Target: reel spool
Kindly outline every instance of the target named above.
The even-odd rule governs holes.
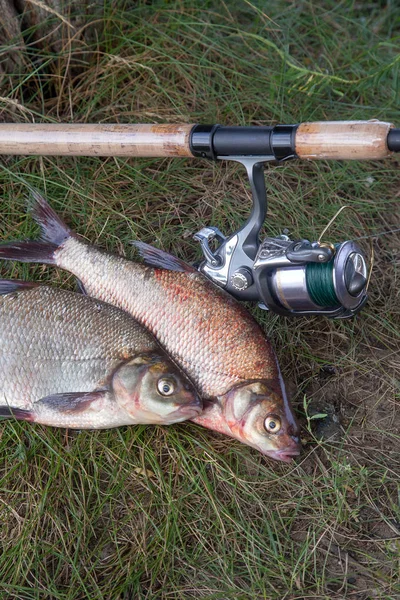
[[[288,266],[286,249],[292,258],[297,248],[303,250],[306,245],[317,251],[324,247],[317,243],[311,244],[305,240],[293,244],[289,239],[267,238],[261,246],[254,264],[255,283],[263,303],[262,307],[282,315],[293,316],[316,314],[323,314],[330,317],[343,318],[356,314],[364,305],[367,299],[368,271],[366,260],[362,251],[353,241],[346,241],[331,248],[332,257],[324,253],[316,254],[320,262],[314,262],[312,252],[309,261],[297,265],[291,260],[293,266]],[[281,248],[277,249],[277,241]],[[278,266],[280,261],[283,266]]]

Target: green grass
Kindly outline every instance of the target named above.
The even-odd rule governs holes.
[[[275,463],[249,448],[188,423],[169,427],[135,427],[109,431],[76,433],[8,421],[0,426],[0,598],[30,600],[232,599],[400,599],[399,424],[399,234],[374,237],[375,264],[369,304],[355,320],[334,322],[315,317],[290,321],[252,308],[274,345],[303,428],[304,454],[291,466]],[[377,118],[400,124],[399,95],[400,9],[395,2],[312,2],[262,1],[105,3],[89,9],[81,24],[98,19],[98,32],[87,26],[87,38],[63,24],[63,44],[56,51],[46,39],[37,45],[34,28],[24,32],[26,46],[16,51],[21,60],[0,81],[0,118],[4,121],[145,122],[251,124],[295,123],[306,120],[366,119]],[[214,164],[186,159],[108,159],[61,157],[2,157],[0,174],[2,188],[0,238],[27,238],[38,232],[25,212],[25,181],[43,191],[68,224],[91,241],[133,258],[129,240],[140,238],[191,261],[201,257],[192,235],[204,225],[214,224],[226,233],[234,231],[249,214],[249,193],[243,169],[234,163]],[[362,225],[351,212],[341,214],[327,237],[335,241],[386,232],[399,227],[399,157],[380,162],[306,163],[294,162],[266,169],[270,211],[264,232],[275,235],[287,227],[292,235],[315,239],[342,204],[351,204],[362,218]],[[0,264],[0,275],[36,279],[73,288],[73,277],[43,266]],[[328,404],[341,419],[342,437],[330,443],[315,438],[316,420],[306,420]],[[59,19],[50,13],[42,27],[59,25]],[[0,50],[6,58],[10,40]]]

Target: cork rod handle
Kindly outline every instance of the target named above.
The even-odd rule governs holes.
[[[303,123],[298,126],[295,138],[295,152],[300,159],[319,159],[364,160],[383,159],[391,154],[388,148],[387,141],[389,131],[392,126],[390,123],[377,121],[339,121],[335,122],[315,122]]]
[[[192,156],[189,146],[189,136],[193,125],[111,124],[26,124],[0,123],[0,154],[15,155],[49,155],[98,156],[145,157]]]

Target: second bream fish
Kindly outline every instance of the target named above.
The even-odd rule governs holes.
[[[78,276],[88,294],[125,310],[153,333],[161,345],[191,379],[205,401],[203,412],[193,420],[201,425],[233,437],[276,459],[288,462],[300,452],[299,428],[286,394],[274,352],[263,331],[246,309],[224,291],[212,283],[192,267],[173,256],[144,244],[137,245],[147,264],[127,260],[100,250],[84,241],[66,226],[38,192],[33,192],[32,215],[42,228],[42,240],[30,242],[11,242],[0,245],[0,258],[57,265]]]
[[[134,424],[168,424],[180,422],[196,416],[202,411],[202,403],[191,383],[168,358],[149,333],[124,311],[80,294],[27,282],[0,280],[0,415],[52,426],[83,429],[101,429]]]

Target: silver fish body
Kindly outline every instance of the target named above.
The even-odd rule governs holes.
[[[23,282],[9,282],[2,280],[0,286],[0,404],[3,416],[8,416],[10,409],[16,417],[55,426],[78,428],[105,428],[138,423],[173,423],[182,421],[200,414],[202,404],[193,386],[160,349],[153,336],[126,313],[112,306],[72,292]]]
[[[287,397],[274,352],[263,331],[244,307],[190,266],[173,256],[144,244],[137,244],[147,264],[143,264],[110,254],[88,244],[67,227],[39,193],[33,192],[32,215],[42,228],[41,241],[7,243],[0,246],[0,258],[52,264],[69,271],[78,277],[89,295],[119,307],[126,311],[152,332],[165,350],[188,375],[206,401],[204,411],[193,420],[201,425],[233,437],[278,460],[290,461],[300,450],[299,427]]]

